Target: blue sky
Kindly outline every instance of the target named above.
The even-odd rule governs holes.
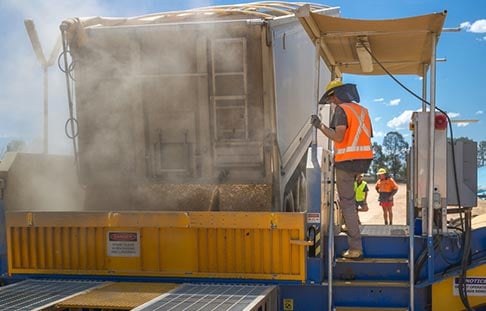
[[[40,151],[42,146],[43,120],[43,72],[34,54],[23,23],[26,18],[34,20],[45,55],[50,54],[58,35],[60,22],[66,18],[82,16],[133,16],[172,10],[179,10],[204,6],[246,2],[242,1],[207,1],[191,0],[187,1],[125,0],[0,0],[0,39],[2,43],[0,50],[0,155],[10,140],[23,140],[29,145],[30,151]],[[364,19],[391,19],[425,14],[447,10],[446,28],[462,27],[462,31],[457,33],[443,33],[438,44],[437,57],[448,60],[437,64],[437,106],[449,113],[450,117],[457,120],[476,119],[475,123],[453,123],[454,137],[465,136],[477,141],[486,140],[486,2],[473,0],[404,0],[400,1],[380,0],[342,0],[313,1],[313,2],[340,7],[342,17]],[[347,75],[344,82],[357,83],[361,98],[361,103],[368,107],[372,118],[376,142],[381,143],[385,134],[391,131],[399,131],[408,141],[410,137],[408,126],[411,112],[421,108],[421,103],[399,87],[389,77],[364,77]],[[70,153],[71,145],[64,133],[64,124],[68,116],[64,76],[55,65],[49,70],[49,149],[51,153]],[[400,81],[420,95],[422,81],[416,76],[399,76]]]

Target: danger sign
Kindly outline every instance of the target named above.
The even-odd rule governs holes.
[[[113,257],[136,257],[140,256],[140,249],[139,232],[113,231],[107,232],[107,255]]]

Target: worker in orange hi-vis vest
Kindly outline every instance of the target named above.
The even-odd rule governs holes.
[[[320,104],[330,104],[334,112],[329,126],[324,125],[316,114],[311,116],[311,124],[319,130],[334,143],[334,156],[335,180],[342,214],[347,231],[349,248],[340,255],[344,258],[354,260],[359,260],[363,258],[363,246],[358,217],[356,210],[354,184],[356,174],[367,172],[373,158],[373,153],[371,141],[372,133],[371,120],[367,109],[359,103],[359,94],[355,84],[344,84],[339,80],[333,80],[328,85],[324,94],[320,100]]]
[[[377,173],[379,179],[378,180],[375,187],[379,195],[378,201],[383,210],[384,221],[385,225],[393,225],[393,214],[392,210],[393,204],[393,196],[398,192],[398,186],[394,180],[387,174],[387,170],[384,168],[380,168]]]

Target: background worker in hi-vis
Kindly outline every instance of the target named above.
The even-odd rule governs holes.
[[[382,205],[384,221],[385,225],[393,225],[393,215],[392,211],[393,203],[393,196],[398,192],[398,186],[392,177],[388,176],[386,168],[380,168],[377,173],[379,179],[378,180],[375,186],[376,189],[379,194],[378,200],[381,207]]]
[[[369,189],[366,181],[363,180],[364,175],[363,173],[357,175],[354,184],[355,197],[356,203],[355,201],[357,212],[367,212],[369,210],[367,202],[367,197]],[[359,217],[359,213],[358,214],[358,221],[360,225],[361,223]]]

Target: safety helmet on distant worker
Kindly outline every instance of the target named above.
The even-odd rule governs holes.
[[[382,174],[386,174],[387,172],[388,171],[384,168],[380,168],[377,173],[378,175]]]
[[[326,91],[323,96],[323,98],[327,98],[329,96],[334,94],[334,89],[343,85],[342,81],[340,80],[331,80],[327,86],[326,87]]]

